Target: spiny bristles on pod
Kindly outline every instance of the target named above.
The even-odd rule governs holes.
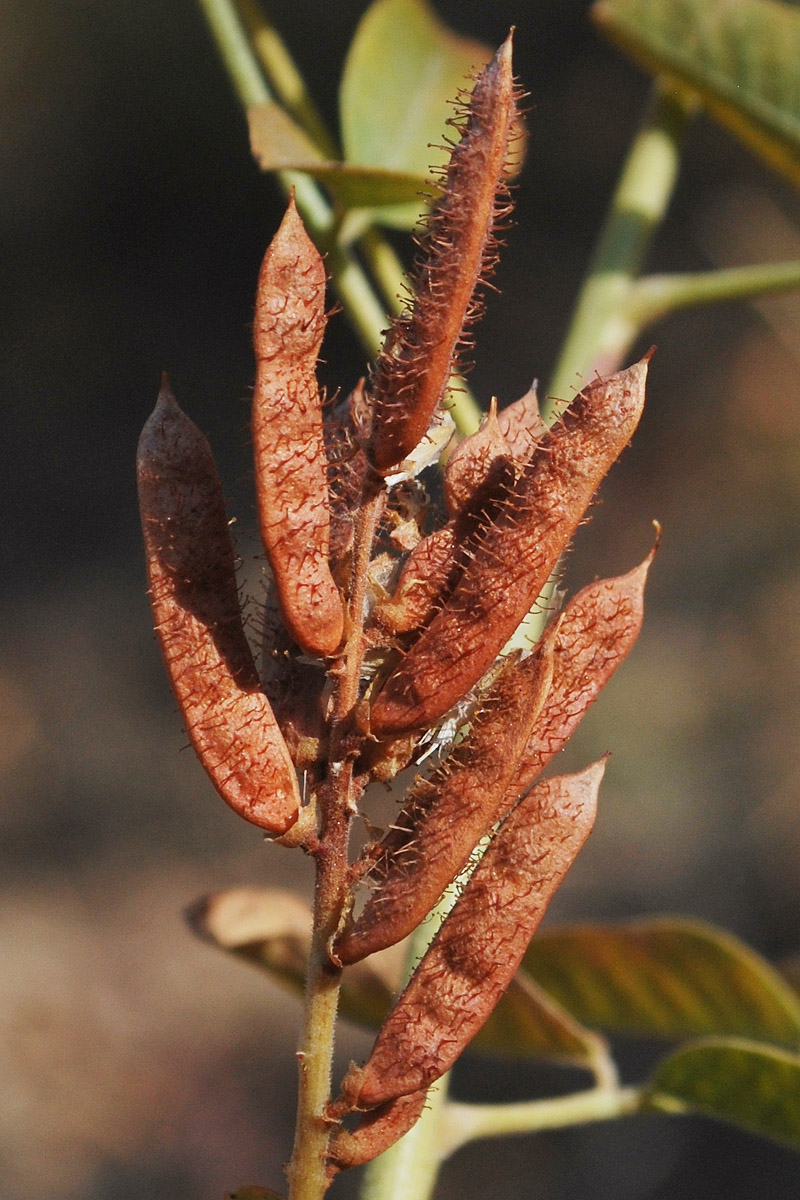
[[[495,225],[508,210],[508,196],[505,181],[513,128],[517,115],[517,96],[512,75],[510,34],[475,84],[448,168],[444,193],[430,216],[411,281],[413,307],[393,321],[374,369],[369,389],[373,398],[372,430],[367,454],[377,472],[386,473],[405,459],[425,435],[454,370],[454,360],[466,326],[476,320],[475,288],[481,279],[486,279],[496,261]]]
[[[649,569],[657,550],[657,543],[640,565],[624,575],[594,582],[583,589],[572,599],[561,615],[555,635],[553,678],[544,705],[528,739],[509,787],[508,802],[512,803],[525,791],[572,736],[590,706],[633,647],[641,630],[644,614],[644,591]]]
[[[446,1072],[480,1029],[509,984],[546,909],[592,829],[596,813],[597,795],[605,764],[603,760],[578,775],[543,780],[514,808],[491,842],[485,854],[380,1031],[368,1061],[363,1067],[352,1066],[342,1085],[342,1101],[355,1110],[369,1110],[401,1097],[418,1093]]]
[[[178,406],[165,380],[156,406],[140,437],[137,460],[138,486],[152,606],[165,663],[192,744],[220,795],[240,816],[275,835],[285,834],[298,818],[300,798],[295,771],[266,695],[261,688],[253,657],[243,629],[235,573],[235,558],[230,538],[221,487],[209,445],[203,435]]]
[[[506,506],[489,526],[449,598],[389,678],[370,710],[371,729],[377,737],[430,727],[475,685],[535,602],[585,512],[600,481],[631,438],[644,406],[648,356],[627,370],[587,385],[509,490]]]
[[[256,486],[261,533],[278,588],[285,623],[297,644],[308,652],[325,657],[336,652],[343,635],[343,606],[329,567],[330,513],[321,401],[315,370],[326,323],[324,263],[304,228],[292,197],[282,222],[265,255],[259,275],[253,334],[257,370],[252,415]]]
[[[552,638],[547,639],[527,660],[508,659],[490,688],[468,734],[428,780],[417,781],[404,808],[378,847],[370,875],[377,885],[356,922],[344,930],[334,943],[334,954],[343,963],[352,963],[395,943],[413,931],[466,864],[474,848],[506,810],[502,807],[515,766],[547,695],[552,673]]]
[[[509,488],[516,476],[516,467],[508,456],[496,455],[481,462],[481,470],[473,460],[468,487],[465,471],[461,473],[460,506],[447,523],[421,540],[406,561],[392,596],[377,606],[375,616],[379,624],[394,634],[416,631],[429,622],[435,612],[443,606],[481,542],[483,531],[506,502]]]

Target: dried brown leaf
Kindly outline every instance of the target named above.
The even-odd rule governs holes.
[[[140,439],[137,462],[140,503],[152,604],[167,670],[193,746],[222,798],[243,818],[275,834],[284,834],[297,819],[300,799],[295,771],[266,695],[262,691],[252,654],[243,629],[235,575],[235,563],[219,479],[208,442],[189,418],[182,412],[165,383]]]
[[[306,233],[292,198],[280,227],[267,250],[259,276],[253,334],[257,369],[252,420],[260,530],[278,586],[284,618],[295,642],[310,653],[326,656],[338,649],[343,633],[343,606],[329,567],[330,521],[326,454],[316,366],[325,326],[325,273],[322,259]]]

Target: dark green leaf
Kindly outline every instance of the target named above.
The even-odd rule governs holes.
[[[696,1112],[734,1123],[754,1133],[800,1149],[800,1055],[738,1039],[709,1039],[680,1049],[658,1064],[644,1101],[647,1106],[669,1113]]]
[[[533,940],[522,967],[576,1019],[593,1028],[636,1035],[678,1038],[708,1034],[749,1037],[791,1047],[800,1047],[800,999],[772,967],[737,939],[704,923],[677,918],[659,918],[618,926],[580,926],[544,931]]]
[[[592,11],[601,30],[652,73],[672,75],[700,96],[711,113],[764,159],[800,186],[800,12],[793,6],[774,0],[631,0],[598,0]]]

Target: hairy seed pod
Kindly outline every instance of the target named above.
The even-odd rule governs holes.
[[[325,327],[325,274],[323,261],[306,233],[292,198],[283,220],[266,253],[259,275],[253,334],[257,370],[252,415],[258,509],[262,537],[277,584],[285,621],[294,640],[309,653],[326,656],[338,649],[343,633],[343,606],[329,567],[330,519],[326,456],[316,365]]]
[[[371,709],[371,730],[379,737],[431,726],[477,682],[535,602],[605,474],[631,438],[640,417],[644,401],[647,358],[627,370],[589,385],[575,400],[568,413],[546,439],[509,492],[506,505],[489,527],[449,598],[385,684]]]
[[[500,457],[510,459],[512,455],[498,422],[496,400],[492,399],[489,412],[478,430],[462,441],[447,461],[444,478],[444,498],[449,515],[455,516],[472,502],[477,491],[484,485],[493,462]]]
[[[509,984],[548,905],[589,834],[595,819],[597,793],[605,765],[599,762],[578,775],[544,780],[512,811],[494,839],[383,1026],[365,1067],[352,1066],[342,1085],[343,1100],[354,1109],[366,1110],[421,1091],[446,1072],[484,1023]]]
[[[523,661],[509,660],[486,695],[483,707],[467,736],[428,780],[418,780],[402,812],[377,848],[370,876],[378,885],[354,925],[343,932],[334,944],[334,954],[343,964],[352,963],[401,940],[419,924],[466,863],[476,845],[506,811],[502,806],[515,766],[547,694],[552,673],[552,643],[548,639],[536,654]]]
[[[409,633],[422,629],[443,606],[475,554],[485,530],[506,502],[509,488],[516,478],[516,468],[509,456],[497,455],[483,463],[481,471],[472,472],[471,487],[461,489],[462,506],[446,524],[420,541],[405,563],[393,595],[378,606],[375,613],[376,621],[393,634]]]
[[[261,689],[255,665],[243,628],[236,585],[235,563],[219,480],[209,445],[203,435],[177,405],[165,381],[156,406],[140,437],[137,461],[139,494],[152,605],[168,674],[194,748],[222,798],[242,817],[276,835],[284,834],[297,819],[300,803],[296,774],[266,695]]]
[[[547,428],[541,418],[535,382],[526,394],[498,413],[498,425],[513,458],[520,463],[528,460],[547,433]]]
[[[423,1089],[417,1093],[399,1098],[363,1115],[357,1127],[351,1131],[340,1127],[331,1137],[328,1154],[330,1177],[342,1170],[362,1165],[373,1160],[394,1144],[416,1123],[424,1108],[427,1097],[427,1089]]]
[[[561,616],[555,638],[553,678],[544,706],[534,726],[509,787],[509,803],[520,796],[571,737],[589,707],[633,647],[641,629],[644,612],[644,590],[648,572],[656,547],[636,569],[622,576],[595,582],[582,589],[569,603]]]
[[[496,243],[493,235],[498,219],[509,211],[505,182],[512,129],[517,113],[511,63],[510,35],[476,82],[447,171],[444,193],[430,216],[420,258],[412,278],[413,308],[394,320],[374,368],[371,384],[374,406],[369,458],[376,470],[385,474],[402,461],[424,437],[454,368],[453,359],[464,330],[478,316],[474,296],[477,283],[491,272],[496,260]]]

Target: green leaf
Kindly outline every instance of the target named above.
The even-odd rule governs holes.
[[[381,169],[430,180],[431,169],[444,165],[449,155],[443,144],[447,119],[453,113],[452,104],[459,90],[470,85],[467,78],[485,65],[492,51],[482,43],[457,36],[445,27],[423,0],[376,0],[363,16],[350,47],[340,89],[340,116],[346,163]],[[411,204],[381,208],[373,218],[402,229],[415,225],[422,207],[418,200]]]
[[[676,1038],[714,1034],[749,1037],[791,1047],[800,1047],[800,999],[770,965],[732,936],[703,923],[679,918],[659,918],[617,926],[580,926],[544,931],[534,939],[523,962],[523,969],[581,1023],[610,1032]]]
[[[679,1050],[662,1061],[657,1067],[644,1098],[644,1106],[670,1113],[697,1112],[741,1126],[751,1132],[800,1149],[800,1055],[739,1039],[708,1039]]]
[[[800,186],[800,10],[775,0],[635,0],[598,0],[592,11],[597,24],[604,33],[652,73],[674,76],[699,95],[713,116],[774,167]]]
[[[325,159],[301,127],[297,125],[281,106],[272,100],[249,108],[247,113],[249,125],[251,149],[254,157],[263,171],[296,170],[311,175],[324,185],[342,209],[413,203],[417,212],[421,193],[438,194],[441,189],[421,174],[393,171],[378,167],[362,166]]]
[[[528,977],[518,974],[484,1025],[470,1045],[470,1049],[510,1058],[529,1057],[542,1057],[591,1070],[608,1052],[604,1040],[598,1035],[583,1027]]]

